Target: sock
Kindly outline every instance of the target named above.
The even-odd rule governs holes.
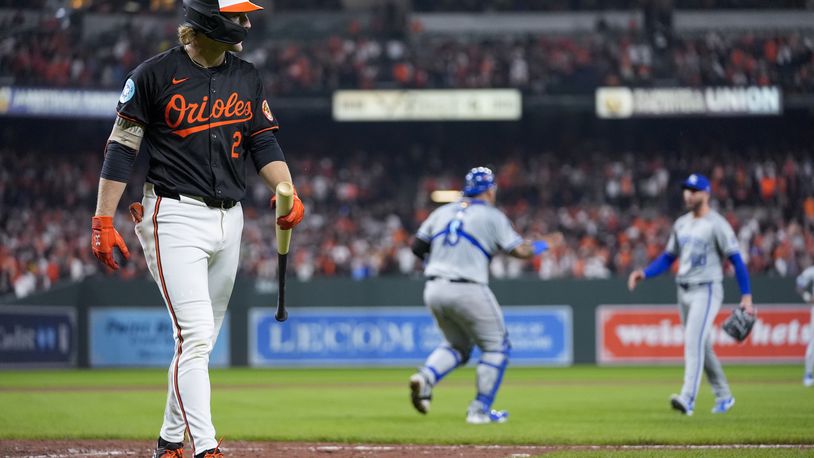
[[[464,362],[463,355],[457,350],[446,344],[442,344],[437,347],[429,356],[420,371],[428,380],[433,386],[440,382],[447,374]]]

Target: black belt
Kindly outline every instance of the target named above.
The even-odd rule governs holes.
[[[207,206],[215,208],[228,209],[234,207],[237,203],[237,201],[229,199],[217,199],[208,197],[188,196],[189,197],[204,202]],[[157,196],[169,198],[176,200],[180,200],[180,194],[176,192],[167,190],[162,188],[155,187],[154,191]]]
[[[430,276],[426,278],[431,281],[434,280],[440,279],[455,283],[477,283],[474,281],[469,279],[463,278],[449,278],[434,276]]]
[[[679,287],[680,287],[685,290],[690,289],[688,288],[703,286],[711,285],[713,283],[711,282],[692,283],[680,282],[682,283],[677,283]]]

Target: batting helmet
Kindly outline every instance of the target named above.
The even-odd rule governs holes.
[[[463,191],[464,196],[470,197],[478,195],[486,191],[495,186],[495,180],[493,172],[488,167],[477,167],[472,169],[471,169],[465,178],[465,185]]]
[[[221,13],[244,13],[264,9],[250,1],[236,0],[183,0],[184,14],[185,23],[195,29],[200,31],[206,36],[213,40],[228,44],[236,44],[246,39],[248,30],[226,17]]]

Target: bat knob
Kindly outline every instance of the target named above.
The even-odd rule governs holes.
[[[280,310],[282,311],[278,311],[275,315],[275,319],[279,322],[283,322],[286,321],[288,317],[288,313],[287,310]]]

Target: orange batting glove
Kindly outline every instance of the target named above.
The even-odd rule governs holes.
[[[144,211],[143,205],[139,202],[134,202],[129,205],[129,210],[132,222],[136,224],[140,223],[143,219]]]
[[[287,215],[277,218],[277,225],[284,230],[291,229],[297,225],[302,221],[304,214],[304,207],[302,202],[298,196],[296,189],[294,189],[292,206],[291,210]],[[276,206],[276,194],[271,197],[270,205],[273,210]]]
[[[119,266],[113,258],[113,249],[114,245],[118,247],[125,259],[129,259],[130,254],[123,239],[113,226],[113,220],[112,216],[94,216],[92,219],[92,230],[91,247],[94,254],[100,261],[113,270],[117,270]]]

